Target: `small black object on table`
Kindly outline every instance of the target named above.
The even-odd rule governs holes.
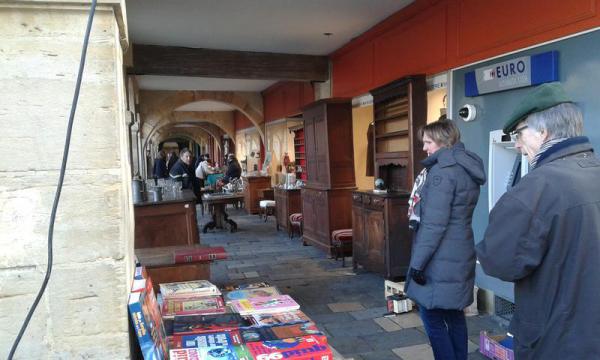
[[[213,213],[212,220],[203,227],[202,232],[206,233],[208,229],[218,228],[223,230],[223,225],[227,222],[230,226],[230,231],[234,233],[237,229],[237,223],[230,219],[225,210],[226,204],[235,204],[245,197],[242,193],[214,193],[210,194],[204,194],[202,197],[203,203],[213,208]]]

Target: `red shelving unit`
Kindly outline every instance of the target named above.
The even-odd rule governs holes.
[[[305,153],[304,132],[304,127],[299,128],[291,129],[294,133],[294,150],[295,154],[296,174],[296,178],[300,180],[306,181],[307,177],[307,170]]]

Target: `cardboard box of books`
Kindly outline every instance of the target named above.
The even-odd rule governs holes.
[[[498,335],[494,336],[490,335],[485,331],[480,331],[480,346],[479,351],[485,356],[491,359],[500,360],[514,360],[513,344],[512,337],[507,335]]]

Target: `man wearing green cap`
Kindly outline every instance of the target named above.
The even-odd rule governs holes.
[[[491,212],[484,238],[475,248],[484,271],[489,275],[514,283],[516,311],[511,322],[511,331],[515,336],[515,359],[600,359],[600,232],[600,164],[587,137],[582,136],[583,120],[581,111],[569,98],[559,83],[549,83],[533,88],[517,107],[505,125],[504,132],[512,135],[516,148],[527,156],[531,170],[518,184],[501,197]]]

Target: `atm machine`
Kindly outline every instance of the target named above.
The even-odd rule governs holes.
[[[487,184],[481,187],[480,198],[473,216],[473,230],[476,243],[482,240],[488,224],[489,213],[500,197],[522,177],[527,174],[529,165],[525,157],[517,152],[509,136],[503,134],[501,129],[516,106],[532,86],[540,83],[540,76],[547,76],[548,72],[540,75],[539,69],[548,65],[553,69],[550,73],[552,79],[544,78],[541,82],[560,81],[567,92],[582,107],[584,118],[584,132],[590,139],[596,149],[600,149],[600,125],[594,120],[600,118],[600,104],[597,100],[597,95],[600,91],[600,83],[595,75],[600,67],[600,30],[597,30],[471,65],[451,71],[449,93],[449,118],[454,119],[461,132],[461,140],[468,150],[475,152],[483,159],[488,178]],[[493,293],[493,301],[496,307],[496,314],[502,316],[501,311],[509,309],[514,301],[513,284],[486,275],[480,265],[476,265],[476,285]],[[531,83],[510,87],[525,80]],[[496,84],[496,89],[486,88],[489,84]],[[474,90],[472,85],[475,80],[477,85]]]

